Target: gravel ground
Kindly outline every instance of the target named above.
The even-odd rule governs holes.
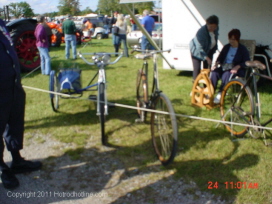
[[[112,156],[114,149],[100,146],[93,146],[91,140],[85,147],[86,151],[82,152],[81,157],[77,160],[73,160],[68,156],[63,154],[63,149],[68,147],[71,148],[71,145],[61,143],[53,139],[50,135],[42,136],[45,140],[42,144],[34,140],[25,142],[24,147],[20,154],[27,159],[43,161],[43,168],[39,171],[26,174],[16,175],[20,182],[20,187],[12,191],[5,189],[0,183],[0,204],[36,204],[57,203],[61,204],[68,203],[73,203],[81,204],[90,203],[94,204],[115,203],[155,203],[164,204],[168,203],[203,204],[219,204],[228,203],[209,193],[200,191],[194,182],[187,183],[181,179],[177,180],[174,176],[173,170],[165,171],[160,171],[160,165],[156,166],[152,166],[143,172],[137,167],[126,168],[121,161]],[[9,152],[5,151],[5,161],[10,165],[11,158]],[[34,137],[40,137],[38,134]]]

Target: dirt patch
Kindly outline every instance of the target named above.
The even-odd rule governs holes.
[[[126,167],[119,158],[115,148],[109,148],[98,145],[92,145],[98,143],[93,136],[80,153],[80,157],[73,159],[67,154],[63,154],[64,150],[69,148],[72,151],[77,151],[75,146],[57,141],[50,135],[33,135],[26,140],[24,149],[21,152],[26,159],[39,160],[43,161],[43,168],[39,171],[17,176],[20,182],[20,187],[12,191],[6,190],[1,184],[0,199],[0,203],[5,204],[23,204],[28,203],[32,204],[47,203],[93,203],[95,204],[106,203],[181,203],[191,204],[202,203],[216,204],[227,203],[223,201],[220,198],[206,192],[201,192],[194,182],[189,182],[175,178],[173,170],[163,170],[159,162],[155,165],[147,166],[143,168],[136,166]],[[9,152],[5,151],[5,161],[10,165],[11,158]],[[42,137],[42,140],[36,139]]]

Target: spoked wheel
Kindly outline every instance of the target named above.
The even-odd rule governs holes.
[[[55,74],[55,72],[53,69],[50,73],[49,82],[49,90],[53,92],[58,92],[58,86]],[[51,105],[54,112],[58,112],[59,106],[59,95],[52,93],[50,93],[50,95]]]
[[[147,77],[145,73],[141,70],[138,70],[136,85],[136,99],[137,107],[142,108],[146,108],[148,103],[148,92]],[[141,120],[141,121],[145,121],[147,112],[139,109],[137,109],[137,111],[138,115]]]
[[[37,23],[33,23],[25,22],[18,25],[13,28],[10,34],[19,59],[20,66],[23,71],[31,71],[39,67],[40,65],[40,57],[39,52],[36,45],[36,39],[34,35],[34,31]]]
[[[193,86],[191,94],[191,103],[200,107],[205,106],[209,108],[212,108],[214,104],[213,105],[213,101],[214,89],[212,85],[209,77],[210,71],[209,69],[202,69],[200,73],[195,80]]]
[[[203,80],[205,79],[200,79],[197,84],[196,89],[200,92],[196,92],[194,96],[196,101],[199,103],[207,104],[210,103],[210,99],[211,100],[214,93],[214,89],[213,86],[209,85],[208,85],[207,81]],[[203,95],[203,98],[200,96]]]
[[[156,113],[152,112],[151,115],[151,132],[153,145],[156,153],[159,159],[164,166],[172,162],[176,154],[177,150],[177,142],[178,130],[176,118],[174,110],[170,101],[164,93],[160,93],[155,99],[152,103],[152,109],[159,111],[168,112],[169,114]]]
[[[254,102],[252,93],[248,85],[244,90],[240,91],[245,83],[239,79],[234,79],[227,83],[222,92],[220,104],[221,120],[235,123],[249,124],[252,119],[251,119],[254,114]],[[241,137],[247,133],[248,127],[242,125],[230,124],[225,124],[227,130],[233,135],[237,137]]]
[[[103,145],[107,145],[108,141],[107,142],[107,137],[105,133],[105,104],[106,106],[105,101],[105,85],[104,83],[100,83],[99,88],[99,95],[100,99],[99,103],[100,109],[99,108],[100,113],[99,117],[100,121],[101,133],[102,143]]]

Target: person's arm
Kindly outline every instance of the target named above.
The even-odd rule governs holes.
[[[197,50],[199,54],[203,61],[207,59],[207,54],[205,50],[204,49],[205,45],[206,47],[208,42],[208,38],[211,36],[206,36],[210,34],[207,31],[206,33],[203,27],[199,29],[195,37],[194,42]]]
[[[42,26],[39,24],[36,28],[35,32],[35,36],[38,42],[40,42],[44,43],[45,41],[44,42],[45,38],[44,40],[43,30],[43,26]]]
[[[213,65],[211,69],[213,70],[223,64],[224,61],[226,57],[227,53],[228,46],[226,44],[221,51],[219,55],[216,60],[215,64]]]
[[[75,35],[76,33],[76,27],[74,22],[72,22],[73,27],[73,31]]]
[[[143,26],[145,29],[145,19],[144,17],[141,21],[142,28]]]

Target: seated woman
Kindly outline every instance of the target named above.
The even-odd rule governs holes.
[[[235,76],[244,77],[245,75],[245,66],[246,68],[245,62],[249,60],[250,60],[249,53],[246,47],[243,45],[239,43],[241,34],[239,29],[233,29],[228,33],[229,43],[230,44],[226,44],[219,55],[215,64],[211,69],[212,70],[211,75],[211,81],[215,91],[219,79],[222,78],[222,82],[217,95],[214,99],[214,103],[219,103],[220,101],[221,96],[221,92],[223,88],[228,82],[232,74],[234,78]]]

